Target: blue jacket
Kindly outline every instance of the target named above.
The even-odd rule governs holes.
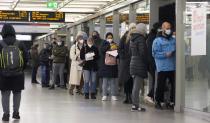
[[[157,71],[158,72],[173,71],[175,70],[176,62],[175,64],[176,58],[175,59],[176,44],[176,40],[173,38],[172,37],[168,39],[163,37],[158,37],[154,40],[152,48],[152,53],[156,63]],[[166,53],[168,53],[169,52],[173,52],[173,56],[169,58],[166,57]]]

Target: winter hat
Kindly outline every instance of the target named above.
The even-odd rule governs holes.
[[[9,37],[9,36],[14,37],[16,36],[16,33],[14,27],[10,24],[4,24],[2,29],[1,34],[3,38],[3,39]]]
[[[83,32],[84,31],[80,31],[78,32],[76,37],[81,36],[83,36],[83,39],[86,40],[88,39],[87,33]]]
[[[147,28],[145,24],[141,23],[140,23],[136,26],[136,30],[141,34],[145,35],[147,30]]]
[[[130,23],[129,28],[129,30],[133,30],[131,29],[136,28],[136,24],[134,23]]]

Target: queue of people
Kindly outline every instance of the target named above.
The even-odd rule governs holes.
[[[97,99],[98,89],[101,89],[102,93],[101,101],[108,101],[110,96],[112,101],[117,101],[119,94],[119,81],[124,84],[125,99],[123,103],[132,105],[131,111],[147,111],[140,103],[141,102],[140,93],[144,96],[144,85],[145,81],[148,77],[148,72],[151,76],[151,80],[149,86],[149,92],[145,99],[148,102],[154,104],[157,109],[163,109],[163,104],[168,108],[173,109],[175,104],[175,67],[176,41],[173,36],[172,25],[168,22],[164,22],[161,27],[159,23],[154,24],[151,31],[148,36],[146,25],[142,23],[138,24],[132,23],[129,25],[129,29],[122,37],[118,45],[116,40],[114,40],[114,35],[110,32],[107,33],[104,40],[100,38],[99,33],[95,30],[89,38],[85,32],[79,32],[74,43],[68,51],[68,49],[60,38],[54,38],[52,44],[45,43],[43,48],[38,53],[38,45],[33,45],[30,53],[32,60],[32,67],[31,82],[34,84],[39,84],[36,77],[38,67],[40,67],[41,73],[41,84],[43,88],[47,87],[52,90],[57,86],[63,89],[68,89],[70,95],[74,95],[75,92],[84,95],[84,99]],[[10,116],[9,113],[9,97],[12,90],[14,97],[14,107],[13,118],[20,119],[19,113],[19,109],[21,97],[21,92],[24,88],[24,70],[28,59],[24,47],[21,43],[16,43],[14,28],[8,24],[4,24],[2,31],[3,43],[0,43],[0,48],[6,52],[9,51],[4,48],[8,45],[13,45],[19,47],[10,52],[21,53],[14,58],[19,60],[16,65],[11,60],[12,65],[8,66],[9,62],[0,69],[0,88],[2,96],[2,103],[4,114],[2,120],[7,121]],[[69,80],[64,75],[66,63],[70,63],[69,70]],[[164,94],[166,90],[170,90],[170,99],[165,99]],[[10,71],[10,67],[18,68],[14,71]],[[9,81],[13,84],[8,85],[5,81]],[[21,83],[15,83],[17,79]],[[170,88],[166,83],[167,81],[170,85]],[[4,53],[0,56],[4,57]],[[53,74],[49,74],[51,70]]]
[[[117,101],[119,94],[119,82],[124,83],[125,100],[122,102],[125,104],[132,104],[132,111],[147,111],[140,103],[142,98],[139,98],[139,95],[144,96],[145,88],[144,90],[145,82],[149,74],[151,77],[151,81],[149,78],[149,93],[145,96],[144,101],[154,105],[158,109],[163,109],[163,103],[168,108],[174,109],[175,101],[175,54],[176,50],[175,45],[175,38],[173,38],[172,25],[168,22],[164,22],[161,27],[160,23],[155,23],[149,34],[147,36],[147,29],[145,24],[141,23],[139,24],[131,23],[127,32],[121,38],[118,45],[114,39],[114,35],[110,32],[107,33],[104,40],[101,39],[99,33],[95,30],[89,38],[85,32],[79,32],[73,45],[71,46],[69,54],[67,53],[68,49],[64,46],[63,41],[57,40],[50,52],[49,44],[45,44],[39,55],[39,60],[41,68],[41,82],[43,87],[50,87],[50,89],[54,89],[56,84],[61,88],[66,89],[67,87],[64,81],[64,63],[71,61],[68,85],[69,95],[75,95],[75,93],[83,94],[85,99],[96,99],[98,92],[98,88],[102,94],[101,101],[109,101],[107,100]],[[166,101],[164,94],[167,88],[169,88],[171,97]],[[52,60],[52,82],[50,83],[49,64]],[[37,83],[35,76],[36,71],[33,71],[32,78],[32,83]],[[37,56],[36,45],[32,48],[35,50],[33,56]],[[37,70],[37,64],[33,62],[33,70]],[[166,82],[169,82],[171,87],[167,87]],[[38,60],[33,57],[34,61]],[[69,56],[68,60],[64,59]],[[155,76],[157,71],[157,77]]]

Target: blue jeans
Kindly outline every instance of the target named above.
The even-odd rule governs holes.
[[[102,86],[103,90],[103,96],[107,96],[108,92],[108,86],[110,85],[111,92],[111,96],[117,96],[117,92],[118,90],[117,85],[116,78],[103,78],[103,86],[102,84],[103,88]]]
[[[32,78],[32,82],[36,82],[38,80],[36,78],[37,74],[38,66],[32,66],[32,76],[31,80]]]
[[[85,70],[83,71],[84,79],[84,93],[96,93],[96,77],[97,73],[94,71]]]
[[[41,79],[42,85],[49,85],[50,77],[50,72],[49,67],[45,65],[41,65]]]

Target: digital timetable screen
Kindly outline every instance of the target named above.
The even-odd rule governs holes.
[[[30,17],[30,21],[35,22],[65,22],[65,13],[61,12],[37,12],[33,11],[35,12],[31,12]]]
[[[0,21],[28,21],[29,17],[29,12],[25,11],[0,11]]]

